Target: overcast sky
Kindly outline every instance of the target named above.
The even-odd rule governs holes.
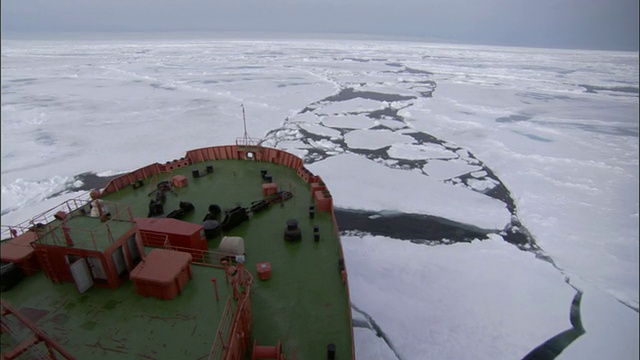
[[[624,50],[637,51],[639,41],[638,0],[296,0],[42,0],[2,0],[1,27],[4,38],[16,32],[89,32],[220,31],[313,33],[358,34],[409,37],[468,43],[548,47]]]

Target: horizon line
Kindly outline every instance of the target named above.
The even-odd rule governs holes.
[[[135,31],[78,30],[56,31],[34,30],[1,30],[0,39],[5,40],[64,40],[59,37],[70,36],[81,36],[78,38],[65,40],[103,40],[121,35],[153,37],[160,37],[173,34],[177,39],[181,35],[187,35],[192,36],[196,35],[231,39],[236,38],[279,39],[283,40],[304,39],[315,40],[319,39],[330,40],[357,40],[380,41],[392,41],[418,43],[426,43],[456,45],[506,47],[555,50],[568,50],[639,53],[640,49],[626,50],[617,49],[578,47],[547,46],[526,44],[510,44],[498,41],[492,42],[483,42],[446,38],[422,36],[398,35],[363,33],[302,32],[268,31],[216,30],[157,30]]]

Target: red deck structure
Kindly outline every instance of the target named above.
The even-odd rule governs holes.
[[[207,250],[208,246],[206,238],[204,235],[204,226],[171,218],[136,218],[135,220],[141,234],[144,245],[159,247],[172,246],[202,250]],[[153,239],[157,239],[159,235],[167,235],[167,244],[154,243]]]
[[[29,275],[39,270],[40,266],[35,255],[35,251],[31,244],[33,242],[37,239],[37,234],[32,231],[28,231],[20,235],[7,241],[3,241],[0,250],[0,258],[2,262],[9,262],[14,263],[23,270],[25,274]]]
[[[131,272],[130,277],[134,283],[136,290],[140,295],[156,297],[156,298],[169,300],[175,298],[182,290],[185,285],[192,277],[192,271],[191,267],[192,257],[189,253],[182,252],[163,249],[152,249],[145,259]]]

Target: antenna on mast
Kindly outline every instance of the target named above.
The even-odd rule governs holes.
[[[243,118],[244,132],[244,137],[245,139],[249,139],[249,136],[247,130],[246,124],[245,109],[243,104],[241,104]]]
[[[236,140],[236,144],[239,145],[246,145],[244,146],[251,145],[256,145],[258,141],[251,139],[247,131],[246,118],[245,113],[245,109],[243,104],[241,104],[243,121],[244,130],[244,134],[243,138],[237,138]]]

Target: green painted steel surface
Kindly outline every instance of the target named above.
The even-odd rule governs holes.
[[[293,169],[272,163],[235,160],[216,160],[187,166],[145,181],[145,185],[137,189],[129,186],[105,197],[104,200],[130,204],[134,217],[147,217],[150,194],[158,182],[183,174],[188,180],[188,186],[166,193],[165,214],[179,208],[180,201],[189,201],[196,209],[183,220],[201,224],[210,204],[218,204],[223,210],[239,206],[249,207],[251,202],[263,199],[261,169],[267,170],[280,190],[292,191],[293,198],[252,215],[249,220],[223,235],[244,237],[246,256],[245,266],[255,278],[251,291],[252,319],[251,339],[257,339],[259,345],[275,345],[279,338],[288,359],[327,359],[327,344],[336,344],[336,359],[351,359],[353,346],[348,293],[338,269],[341,247],[330,212],[316,211],[314,220],[309,218],[309,205],[313,204],[308,184],[298,177]],[[161,300],[138,295],[131,280],[115,290],[93,287],[83,294],[78,294],[73,283],[53,284],[40,272],[28,278],[13,289],[2,294],[2,298],[23,312],[71,353],[80,358],[204,359],[208,357],[225,303],[231,292],[222,269],[193,265],[193,277],[174,300]],[[303,236],[301,242],[285,242],[283,237],[287,219],[297,219]],[[256,263],[271,262],[272,277],[265,281],[258,279]],[[191,170],[203,171],[208,164],[214,166],[214,173],[193,179]],[[216,301],[212,279],[216,277],[221,301]],[[319,227],[320,241],[314,241],[313,226]],[[209,240],[210,249],[216,249],[219,239]]]

